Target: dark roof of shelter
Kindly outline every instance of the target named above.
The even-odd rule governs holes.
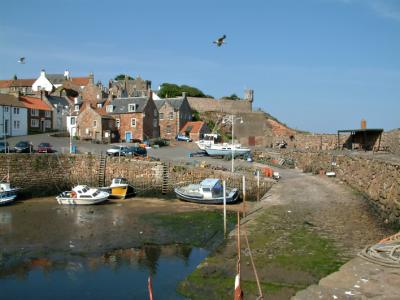
[[[131,104],[136,104],[136,107],[135,112],[143,112],[144,109],[149,99],[148,97],[129,97],[125,98],[116,98],[112,100],[110,104],[114,106],[113,114],[122,113],[132,113],[128,111],[128,105]]]
[[[384,129],[370,128],[371,129],[367,128],[363,129],[352,129],[338,130],[338,133],[359,133],[363,132],[368,133],[376,132],[381,133],[385,130]]]

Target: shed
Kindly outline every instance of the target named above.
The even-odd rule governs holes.
[[[345,148],[353,150],[362,150],[366,151],[370,150],[379,151],[380,147],[381,137],[384,130],[382,129],[372,129],[363,128],[359,129],[354,129],[338,130],[337,137],[337,149]],[[349,136],[345,142],[341,145],[340,136],[341,133],[349,134]]]

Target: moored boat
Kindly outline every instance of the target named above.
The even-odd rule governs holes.
[[[251,154],[250,153],[251,150],[249,148],[245,148],[238,144],[233,144],[233,145],[225,143],[223,144],[216,144],[212,145],[209,147],[205,148],[205,150],[209,156],[232,156],[232,153],[234,157],[238,156]]]
[[[128,183],[127,179],[122,177],[116,177],[118,178],[113,178],[112,182],[110,186],[111,192],[110,196],[114,198],[119,198],[124,199],[127,197],[132,196],[135,194],[134,187]]]
[[[0,205],[4,205],[8,204],[12,202],[16,199],[17,195],[18,188],[12,188],[9,182],[0,182]]]
[[[58,203],[66,205],[88,205],[97,204],[103,202],[107,200],[110,194],[106,192],[99,189],[91,188],[85,185],[77,185],[70,191],[66,191],[62,193],[56,197]]]
[[[220,179],[208,178],[203,180],[200,184],[192,184],[182,187],[178,187],[174,189],[177,197],[182,200],[191,202],[207,204],[223,204],[224,197],[223,196],[223,187]],[[226,187],[226,203],[233,203],[237,201],[239,197],[239,190],[235,188]]]

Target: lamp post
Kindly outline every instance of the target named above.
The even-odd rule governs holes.
[[[240,123],[243,124],[243,118],[241,117],[237,117],[233,114],[228,116],[221,122],[224,123],[231,123],[231,132],[232,136],[231,143],[231,172],[234,173],[234,158],[235,154],[234,143],[234,124],[236,120],[240,120]]]

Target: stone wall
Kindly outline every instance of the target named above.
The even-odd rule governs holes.
[[[334,171],[337,177],[348,184],[352,187],[366,196],[377,209],[386,220],[391,223],[400,224],[400,164],[393,162],[388,162],[371,158],[360,157],[348,154],[336,154],[328,152],[314,152],[284,151],[282,157],[293,159],[297,167],[308,172],[320,173],[320,171]]]
[[[400,155],[400,129],[397,129],[386,132],[384,132],[382,136],[381,144],[381,148],[392,153]]]
[[[232,100],[207,98],[187,97],[191,108],[201,113],[204,112],[211,112],[209,111],[217,112],[221,112],[229,114],[234,114],[244,112],[252,112],[252,102],[249,100]]]
[[[21,188],[19,195],[25,198],[41,196],[57,195],[62,191],[68,190],[73,186],[79,184],[86,184],[90,186],[98,186],[99,162],[101,157],[93,155],[80,155],[30,154],[0,154],[0,180],[6,177],[8,168],[12,185]],[[106,160],[105,184],[109,185],[114,177],[124,176],[134,186],[138,195],[144,195],[161,196],[164,179],[167,177],[166,192],[172,195],[174,187],[185,184],[196,183],[207,177],[221,178],[227,181],[227,185],[241,188],[242,180],[242,175],[211,169],[169,164],[164,166],[162,162],[145,161],[127,157],[113,157]],[[254,199],[257,194],[257,185],[256,178],[249,174],[246,178],[248,195]],[[261,178],[260,185],[260,195],[265,194],[274,182],[267,178]]]

